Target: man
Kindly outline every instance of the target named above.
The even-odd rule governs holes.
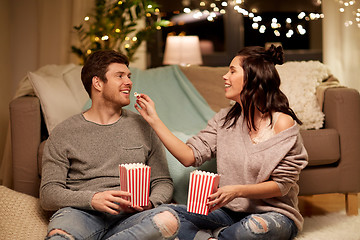
[[[42,207],[46,210],[57,211],[51,218],[48,229],[48,239],[173,239],[178,229],[179,223],[175,213],[166,207],[153,208],[170,201],[172,196],[173,186],[169,173],[163,145],[148,124],[137,114],[122,108],[130,103],[130,94],[132,86],[131,73],[128,67],[129,62],[126,56],[111,50],[95,52],[89,56],[81,72],[81,78],[84,86],[92,100],[92,107],[85,112],[73,116],[56,126],[50,135],[45,145],[43,158],[42,179],[40,190],[40,198]],[[136,206],[131,208],[131,203],[123,198],[131,195],[127,192],[120,191],[119,170],[119,165],[125,163],[142,163],[151,167],[150,198],[149,206],[144,207]]]

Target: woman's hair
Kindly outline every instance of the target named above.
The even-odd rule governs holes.
[[[255,110],[257,109],[264,114],[269,114],[270,118],[270,125],[272,122],[272,113],[277,112],[281,112],[290,115],[298,124],[302,124],[293,111],[289,106],[288,100],[284,93],[280,89],[280,78],[275,66],[277,64],[283,64],[283,50],[281,46],[276,47],[272,44],[269,49],[265,50],[265,48],[257,46],[247,47],[238,52],[237,56],[240,57],[240,64],[244,71],[243,88],[240,94],[240,99],[242,107],[237,102],[230,110],[226,116],[223,128],[228,124],[228,128],[234,126],[243,111],[244,116],[244,120],[247,124],[249,130],[256,130],[254,119]]]
[[[127,67],[129,64],[128,58],[124,55],[120,53],[113,50],[100,50],[91,54],[86,61],[82,69],[81,74],[81,79],[83,83],[85,89],[91,98],[91,93],[92,79],[96,76],[100,78],[103,82],[107,82],[106,74],[108,70],[108,66],[113,63],[125,64]]]

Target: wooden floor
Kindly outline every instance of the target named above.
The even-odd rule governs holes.
[[[299,196],[299,208],[301,213],[304,217],[308,216],[319,215],[324,215],[328,213],[337,212],[344,210],[345,212],[345,195],[343,194],[320,194],[322,195],[304,196]],[[360,197],[358,193],[358,205],[360,208]]]

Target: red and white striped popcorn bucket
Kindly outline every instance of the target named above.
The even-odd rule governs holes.
[[[123,164],[119,165],[120,177],[120,190],[129,192],[131,195],[131,197],[123,197],[124,199],[129,200],[132,204],[132,206],[147,206],[149,202],[150,183],[151,167],[145,165],[141,163],[131,163],[129,164]]]
[[[220,178],[220,175],[208,172],[198,170],[194,170],[196,171],[191,172],[190,176],[188,196],[187,207],[187,211],[204,215],[208,215],[209,211],[209,206],[206,204],[209,202],[208,198],[211,194],[215,192],[218,186]]]

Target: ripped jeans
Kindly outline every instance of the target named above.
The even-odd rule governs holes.
[[[203,215],[187,212],[185,205],[167,205],[176,211],[180,219],[180,228],[178,236],[179,240],[187,240],[206,239],[213,237],[222,240],[236,240],[238,239],[245,240],[249,239],[284,240],[294,239],[297,234],[298,230],[294,222],[284,215],[276,212],[268,212],[260,214],[252,214],[232,211],[226,208],[223,208],[216,210],[208,215]]]
[[[119,239],[123,239],[140,240],[147,239],[151,240],[156,239],[174,239],[178,230],[168,238],[164,238],[159,228],[153,220],[154,216],[165,211],[171,212],[176,218],[179,226],[179,220],[173,209],[160,206],[156,208],[134,214],[128,213],[120,213],[116,215],[90,210],[85,210],[69,207],[63,208],[59,210],[50,218],[50,222],[48,226],[48,233],[55,229],[60,229],[68,234],[61,234],[57,233],[45,239],[55,240],[60,239],[64,240],[83,239],[106,239],[110,240]]]

